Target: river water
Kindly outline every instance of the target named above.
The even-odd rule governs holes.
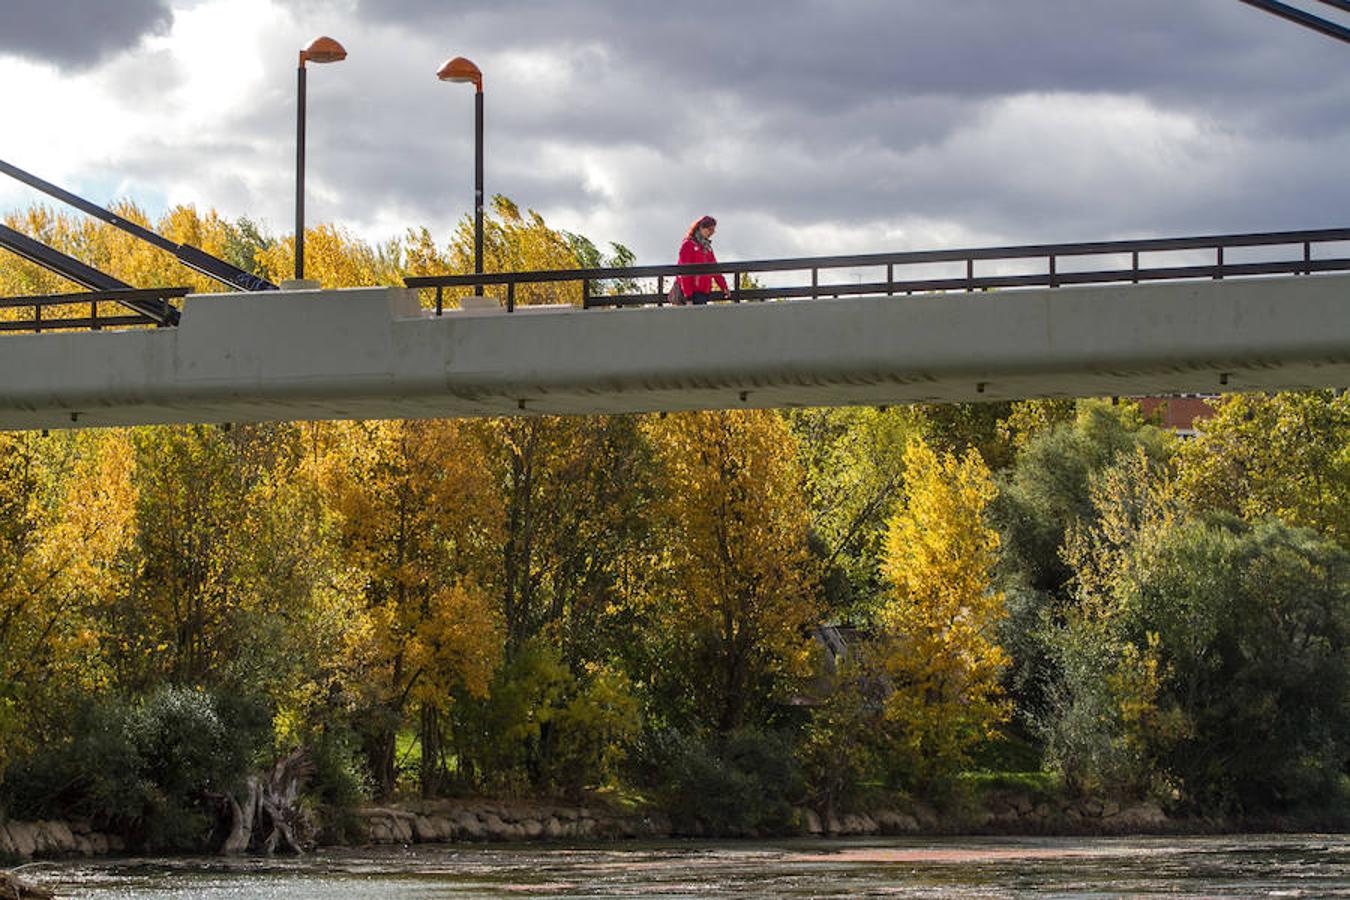
[[[20,875],[55,889],[60,897],[234,900],[238,898],[401,900],[405,898],[694,897],[1069,897],[1166,895],[1170,897],[1350,897],[1350,836],[1305,834],[1185,838],[885,838],[748,842],[671,841],[596,845],[452,845],[330,850],[295,859],[148,858],[35,864],[21,868]]]

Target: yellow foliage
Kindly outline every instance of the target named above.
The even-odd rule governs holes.
[[[8,755],[20,752],[38,735],[32,731],[32,717],[43,713],[44,692],[74,687],[90,691],[104,685],[107,676],[98,658],[105,634],[103,610],[126,577],[120,562],[132,538],[135,497],[129,447],[121,432],[77,432],[44,439],[35,435],[0,434],[0,709],[0,771]]]
[[[314,471],[336,515],[345,563],[363,574],[365,609],[348,633],[348,646],[364,692],[373,701],[400,709],[409,698],[444,705],[453,686],[462,685],[472,693],[483,694],[501,654],[501,626],[490,596],[503,527],[502,506],[492,481],[477,425],[468,422],[436,421],[355,422],[312,427],[326,432],[326,451],[315,458]]]
[[[999,679],[1010,658],[995,641],[994,628],[1007,613],[1002,593],[991,590],[991,571],[999,544],[998,534],[984,522],[984,512],[996,493],[989,471],[974,449],[959,459],[949,453],[940,458],[920,439],[910,443],[905,454],[906,482],[904,492],[887,534],[885,572],[895,586],[894,596],[880,612],[885,672],[891,677],[893,690],[886,702],[886,716],[897,728],[901,744],[919,777],[932,777],[959,765],[972,745],[987,736],[1009,716],[1009,705],[1002,697]]]
[[[793,436],[779,415],[765,411],[688,413],[649,419],[644,426],[664,473],[660,518],[669,523],[668,541],[659,567],[664,574],[661,593],[655,598],[656,612],[676,641],[686,641],[684,665],[691,667],[690,688],[705,697],[716,725],[725,731],[742,724],[747,709],[763,699],[758,693],[807,672],[809,643],[804,631],[819,620],[818,575],[807,548],[808,516]],[[696,681],[711,681],[699,692]]]
[[[402,273],[398,264],[398,244],[380,248],[373,248],[336,226],[325,224],[305,229],[305,278],[319,281],[324,288],[338,288],[402,284]],[[294,236],[276,241],[258,253],[258,259],[268,279],[276,283],[294,277]]]
[[[1200,424],[1197,436],[1179,447],[1179,491],[1195,509],[1225,509],[1252,523],[1273,516],[1288,524],[1316,529],[1350,548],[1350,397],[1344,392],[1327,390],[1259,395],[1232,395],[1217,402],[1216,416]]]

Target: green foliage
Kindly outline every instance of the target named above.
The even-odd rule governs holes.
[[[1090,528],[1097,516],[1090,490],[1092,479],[1124,457],[1142,450],[1150,461],[1169,460],[1172,443],[1167,435],[1144,423],[1136,405],[1080,400],[1073,421],[1031,429],[1010,471],[1001,479],[999,493],[990,506],[990,517],[1000,532],[1000,556],[997,566],[998,580],[1006,595],[1008,616],[1000,626],[999,640],[1013,658],[1005,681],[1023,719],[1038,720],[1047,714],[1047,691],[1059,678],[1054,655],[1043,639],[1047,629],[1073,602],[1071,588],[1074,572],[1060,551],[1073,527]]]
[[[332,731],[312,735],[305,744],[314,767],[314,772],[307,787],[307,794],[326,814],[325,830],[341,840],[357,841],[363,838],[362,831],[364,821],[355,815],[356,808],[373,794],[369,777],[361,766],[358,742],[353,735]]]
[[[1234,523],[1189,522],[1171,529],[1155,544],[1150,562],[1132,585],[1132,633],[1156,633],[1160,660],[1169,672],[1158,702],[1183,717],[1188,727],[1179,735],[1162,734],[1155,754],[1194,807],[1208,811],[1283,811],[1315,803],[1332,791],[1350,755],[1350,552],[1309,531],[1269,522],[1250,528]]]
[[[838,661],[836,672],[824,674],[816,683],[823,688],[824,695],[813,707],[796,752],[811,804],[827,814],[837,808],[845,810],[860,800],[865,784],[883,777],[889,756],[887,743],[891,738],[884,715],[886,684],[878,663],[864,646],[849,648],[847,657]]]
[[[257,724],[265,719],[255,705],[186,688],[162,688],[140,702],[85,702],[76,713],[68,740],[39,749],[10,767],[0,795],[11,815],[20,818],[88,817],[97,827],[119,831],[135,842],[154,848],[200,849],[209,833],[215,811],[211,794],[232,790],[271,737]]]
[[[926,422],[925,437],[936,450],[963,456],[968,450],[975,450],[992,470],[1000,470],[1011,463],[1015,449],[1005,429],[999,427],[1012,411],[1013,404],[1006,402],[986,403],[921,404],[917,407]]]
[[[221,258],[240,269],[258,276],[265,276],[264,268],[260,261],[260,257],[275,244],[275,239],[263,233],[258,224],[247,217],[241,217],[228,229]]]
[[[792,822],[793,806],[804,798],[804,784],[793,757],[791,741],[781,734],[745,729],[706,739],[671,730],[646,733],[640,745],[632,769],[636,781],[650,791],[670,817],[677,830],[685,833],[736,836],[782,830]]]
[[[1081,791],[1175,790],[1186,807],[1208,813],[1284,811],[1319,800],[1336,783],[1350,748],[1350,728],[1345,715],[1350,686],[1350,555],[1331,540],[1272,521],[1251,527],[1236,519],[1185,519],[1165,471],[1140,451],[1094,478],[1092,524],[1074,529],[1064,554],[1075,573],[1075,602],[1046,637],[1060,671],[1045,719],[1048,756],[1071,788]]]
[[[456,742],[462,776],[488,789],[563,795],[577,799],[584,789],[612,785],[627,748],[640,729],[640,710],[625,675],[608,667],[592,666],[580,675],[572,673],[556,649],[536,640],[524,646],[498,674],[488,698],[479,702],[466,697],[451,708],[452,729]]]
[[[783,414],[797,439],[811,517],[813,548],[825,571],[825,595],[828,616],[853,621],[867,621],[886,598],[887,586],[881,570],[886,522],[903,485],[905,446],[926,427],[923,418],[907,407],[885,408],[849,408],[793,410]]]

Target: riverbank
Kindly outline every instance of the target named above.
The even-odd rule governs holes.
[[[1124,803],[1094,798],[1060,800],[1024,791],[1004,790],[988,793],[979,803],[941,811],[923,803],[836,814],[798,807],[783,828],[731,836],[744,838],[986,835],[991,836],[1107,836],[1302,831],[1345,831],[1350,825],[1343,817],[1313,821],[1306,818],[1244,820],[1170,817],[1153,802]],[[722,837],[696,823],[678,827],[662,811],[633,811],[600,804],[481,800],[435,800],[359,807],[348,814],[341,829],[334,821],[317,833],[319,846],[608,841]],[[121,855],[129,850],[121,836],[94,831],[87,821],[11,821],[0,822],[0,860]]]

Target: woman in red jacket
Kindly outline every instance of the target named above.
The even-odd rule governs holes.
[[[678,264],[716,263],[716,259],[711,246],[711,238],[716,229],[716,219],[705,215],[692,224],[679,251]],[[712,284],[715,280],[725,297],[730,298],[730,292],[722,274],[678,276],[679,289],[689,303],[696,305],[706,304],[710,297]]]

